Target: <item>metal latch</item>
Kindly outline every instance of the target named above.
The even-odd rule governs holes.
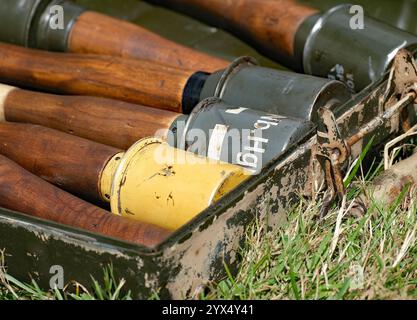
[[[399,114],[417,98],[417,69],[412,54],[406,50],[400,50],[396,56],[390,74],[387,87],[379,103],[380,107],[380,115],[365,124],[353,135],[346,139],[343,139],[339,130],[337,122],[333,113],[330,109],[324,107],[319,110],[319,117],[317,135],[317,143],[313,148],[313,162],[317,159],[324,174],[324,178],[327,188],[324,196],[323,203],[320,213],[320,218],[323,218],[327,213],[337,197],[341,199],[345,196],[346,192],[343,179],[343,170],[348,161],[351,154],[351,147],[371,133],[386,121]],[[403,130],[407,127],[403,124]]]
[[[320,213],[320,218],[322,218],[326,215],[337,196],[341,200],[346,192],[344,187],[342,170],[350,155],[350,149],[341,135],[333,112],[327,108],[323,107],[318,110],[319,114],[319,119],[317,133],[317,143],[313,148],[313,154],[319,163],[325,175],[325,180],[327,187]]]

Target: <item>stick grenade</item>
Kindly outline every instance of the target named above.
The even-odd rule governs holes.
[[[192,152],[196,149],[198,155],[225,162],[241,165],[250,170],[260,172],[263,167],[306,135],[312,128],[312,122],[301,119],[305,117],[309,118],[309,113],[317,107],[320,99],[310,100],[311,104],[305,103],[306,109],[296,109],[300,118],[291,118],[280,115],[274,115],[253,109],[227,105],[218,98],[209,98],[202,101],[189,116],[169,112],[102,98],[78,96],[61,96],[23,90],[18,88],[0,84],[0,120],[37,124],[52,128],[81,137],[125,150],[129,149],[137,140],[158,133],[173,146]],[[299,86],[308,93],[310,88],[301,80],[292,82],[294,87]],[[239,75],[239,70],[227,83],[233,86]],[[197,139],[192,135],[203,132],[208,139]],[[235,140],[234,148],[229,148],[229,140],[232,136]],[[290,100],[286,105],[282,105],[281,111],[285,111],[286,106],[293,106]],[[328,98],[323,97],[321,100],[328,102]],[[326,92],[331,91],[332,87],[327,87]],[[315,83],[316,89],[320,87]]]
[[[46,50],[79,53],[90,53],[148,60],[189,70],[212,72],[226,67],[228,62],[224,60],[178,44],[162,37],[140,26],[96,12],[87,10],[69,0],[2,0],[0,15],[0,41]],[[58,25],[58,18],[57,4],[62,8],[63,18],[62,25]]]
[[[0,206],[12,210],[17,211],[46,220],[51,221],[96,233],[147,246],[153,246],[159,243],[169,236],[169,231],[163,229],[155,226],[130,219],[116,216],[100,208],[86,202],[54,186],[27,171],[10,160],[3,156],[0,156]]]
[[[232,105],[256,109],[265,112],[314,121],[319,107],[326,105],[329,100],[335,99],[342,103],[350,99],[350,93],[344,84],[338,81],[319,78],[266,68],[259,67],[254,59],[247,57],[238,58],[228,68],[211,74],[181,70],[143,61],[104,56],[55,53],[31,49],[0,43],[0,80],[6,83],[44,89],[66,94],[100,96],[153,107],[180,113],[189,114],[200,101],[213,96],[219,98]]]
[[[161,138],[165,140],[169,132],[175,132],[177,122],[184,117],[181,114],[128,103],[116,100],[96,97],[54,95],[40,92],[24,90],[16,87],[0,84],[0,121],[5,121],[37,124],[58,130],[127,151],[137,140],[154,135],[158,132]]]
[[[191,220],[209,206],[215,203],[249,177],[241,167],[224,163],[211,161],[172,147],[156,138],[141,139],[126,152],[54,130],[35,125],[1,122],[0,127],[0,153],[17,163],[30,172],[68,191],[92,200],[110,202],[112,213],[125,216],[170,230],[175,230]]]
[[[217,0],[153,0],[153,2],[172,7],[199,17],[214,25],[228,29],[253,44],[261,51],[276,60],[298,71],[317,76],[341,80],[348,85],[352,93],[358,92],[379,79],[387,71],[396,53],[403,48],[413,51],[417,48],[417,36],[398,29],[375,19],[363,15],[363,11],[351,5],[339,5],[324,13],[320,13],[315,9],[300,4],[293,0],[233,0],[229,1]]]

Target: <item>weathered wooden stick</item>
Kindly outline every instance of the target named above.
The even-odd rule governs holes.
[[[21,212],[36,217],[96,233],[147,246],[153,246],[159,243],[169,236],[170,232],[161,228],[127,218],[118,217],[100,208],[86,202],[50,184],[22,168],[15,163],[3,156],[0,156],[0,206],[12,210]]]
[[[189,70],[213,72],[226,67],[228,62],[224,60],[186,47],[164,38],[140,26],[93,11],[89,11],[69,0],[60,1],[52,0],[2,0],[0,14],[0,41],[46,50],[79,53],[88,53],[119,56],[120,57],[144,59]],[[63,8],[63,25],[59,28],[52,28],[57,18],[56,4]]]
[[[67,191],[92,201],[97,202],[103,201],[100,192],[100,180],[102,172],[107,164],[113,156],[121,152],[121,150],[76,137],[51,129],[36,125],[0,122],[0,153],[17,163],[27,170],[55,185],[59,186]]]
[[[158,132],[163,135],[170,130],[181,115],[177,113],[166,111],[106,98],[81,96],[65,96],[25,90],[7,85],[0,84],[0,121],[22,122],[36,124],[55,129],[84,138],[121,149],[126,150],[137,141],[143,138],[154,135]]]
[[[180,113],[184,112],[183,105],[188,105],[189,100],[194,98],[187,93],[187,87],[193,87],[195,81],[199,82],[199,78],[194,78],[194,72],[169,67],[151,62],[134,59],[125,59],[117,57],[49,52],[25,48],[8,44],[0,43],[0,81],[7,83],[26,86],[53,91],[59,93],[98,96],[116,99],[132,103],[141,104]]]
[[[79,16],[74,25],[69,36],[68,47],[67,51],[75,53],[84,53],[105,54],[130,58],[135,58],[153,61],[188,70],[212,72],[225,68],[229,63],[228,61],[185,47],[166,39],[139,26],[126,22],[95,12],[87,11]]]
[[[290,0],[233,0],[229,1],[219,0],[150,0],[150,2],[170,7],[192,15],[204,20],[209,23],[226,29],[247,40],[268,53],[272,57],[279,60],[283,60],[292,66],[297,66],[298,62],[295,58],[295,42],[297,33],[299,28],[306,19],[318,13],[316,9],[304,5],[298,4],[294,1]]]

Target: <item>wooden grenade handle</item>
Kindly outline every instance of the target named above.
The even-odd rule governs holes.
[[[153,0],[153,2],[175,8],[208,20],[208,22],[220,27],[224,27],[247,39],[268,51],[291,59],[294,55],[294,46],[297,32],[302,23],[309,17],[315,15],[318,11],[310,7],[298,3],[294,0],[234,0],[230,1],[218,0]]]
[[[0,84],[0,95],[4,92],[3,101],[0,106],[3,110],[5,120],[10,121],[36,124],[55,129],[94,141],[125,150],[140,139],[150,136],[154,136],[158,131],[168,132],[174,122],[181,114],[105,98],[82,96],[64,96],[24,90]]]
[[[101,202],[100,187],[101,173],[110,159],[121,151],[115,148],[96,143],[85,139],[73,136],[51,129],[36,125],[15,123],[0,122],[0,153],[17,163],[30,172],[72,193],[96,202]]]
[[[194,72],[173,68],[143,60],[125,59],[117,57],[49,52],[31,49],[0,43],[0,81],[34,88],[38,88],[65,94],[78,95],[87,95],[111,98],[133,103],[146,105],[152,107],[182,113],[183,95],[187,84]]]
[[[79,16],[71,30],[68,42],[68,51],[75,53],[88,53],[119,56],[127,58],[135,58],[153,61],[183,69],[198,71],[214,72],[226,68],[230,62],[225,60],[191,49],[164,38],[140,26],[102,14],[91,11],[86,11]]]

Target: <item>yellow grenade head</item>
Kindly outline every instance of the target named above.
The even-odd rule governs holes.
[[[166,143],[156,138],[146,138],[136,143],[126,152],[114,156],[104,169],[101,180],[101,187],[103,198],[110,201],[112,212],[122,216],[126,216],[157,225],[170,230],[175,230],[185,224],[209,206],[216,202],[223,196],[232,190],[248,177],[248,173],[238,166],[230,164],[216,162],[170,146]]]

